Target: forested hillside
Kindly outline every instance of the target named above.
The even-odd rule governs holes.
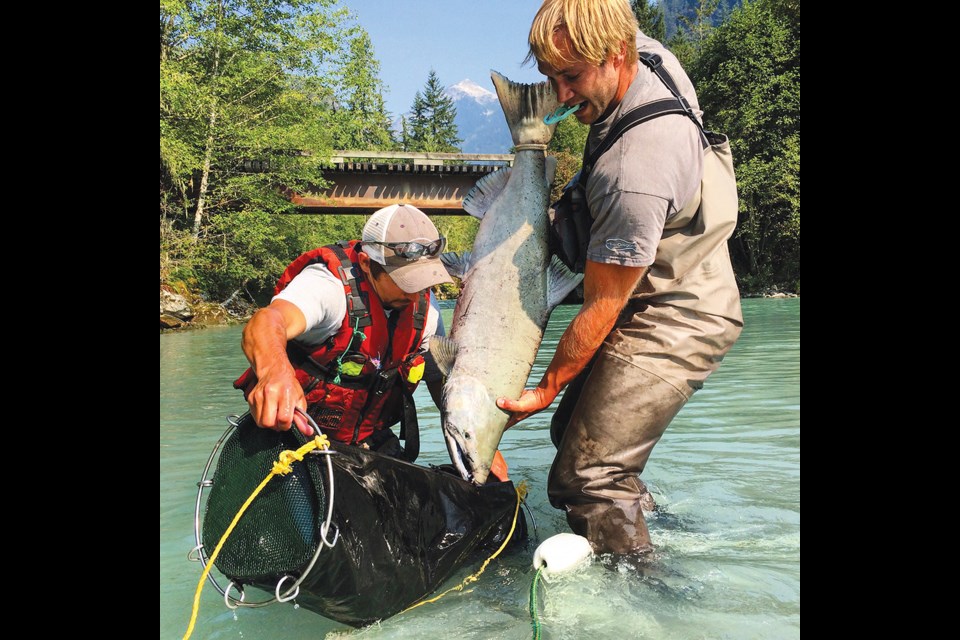
[[[290,190],[308,193],[324,187],[323,173],[333,149],[364,148],[375,150],[457,149],[460,139],[437,79],[432,73],[397,133],[390,128],[396,117],[385,110],[379,60],[367,33],[336,0],[237,0],[230,2],[160,0],[160,286],[217,302],[244,297],[261,301],[287,263],[305,249],[360,235],[363,216],[299,216],[287,197]],[[732,0],[633,0],[643,30],[662,38],[686,66],[697,88],[707,127],[731,136],[741,198],[740,220],[731,247],[741,288],[747,292],[773,286],[799,291],[800,272],[799,153],[800,21],[799,0],[755,0],[739,6]],[[570,119],[563,122],[550,148],[561,160],[556,184],[561,185],[577,170],[586,129]],[[468,217],[443,217],[436,220],[455,252],[470,249],[477,222]]]

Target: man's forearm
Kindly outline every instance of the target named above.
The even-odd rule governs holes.
[[[277,366],[289,365],[286,353],[287,336],[282,314],[276,310],[268,307],[257,311],[244,329],[242,339],[242,349],[257,376],[262,377],[263,373]]]
[[[584,304],[565,331],[560,340],[554,356],[538,387],[553,398],[564,388],[587,366],[615,325],[620,314],[640,278],[646,269],[641,267],[626,267],[597,263],[588,261],[584,281]]]
[[[607,335],[613,327],[623,305],[615,301],[605,300],[593,303],[589,306],[585,305],[566,329],[559,342],[553,358],[538,386],[554,397],[563,389],[585,368],[602,344]]]
[[[247,398],[254,420],[262,427],[286,430],[295,422],[302,433],[309,435],[313,432],[303,417],[295,414],[295,408],[306,410],[306,402],[302,388],[296,377],[295,371],[287,356],[286,347],[288,339],[301,333],[304,325],[303,316],[293,304],[275,300],[270,306],[255,313],[243,331],[242,348],[258,379],[256,386],[248,393]]]

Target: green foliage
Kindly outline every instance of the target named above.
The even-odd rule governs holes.
[[[677,58],[683,68],[689,71],[696,61],[698,56],[698,51],[695,43],[688,33],[683,30],[679,30],[664,44]]]
[[[436,216],[430,217],[441,233],[447,238],[446,252],[453,252],[462,254],[472,249],[480,221],[472,216],[465,215],[463,216]],[[459,294],[460,285],[455,278],[455,283],[439,285],[435,290],[440,299],[456,298]]]
[[[702,11],[703,0],[658,0],[657,4],[663,15],[664,32],[665,39],[657,38],[665,43],[673,40],[677,33],[685,30],[685,24],[698,22],[698,11]],[[709,17],[709,25],[718,26],[724,22],[734,8],[740,5],[740,0],[718,0],[716,8]]]
[[[693,16],[681,16],[679,20],[680,30],[688,34],[688,38],[693,44],[698,54],[700,53],[713,28],[713,17],[719,7],[719,0],[697,0],[693,10]]]
[[[338,91],[337,103],[343,107],[335,109],[332,119],[335,128],[334,141],[335,148],[349,150],[392,150],[396,145],[392,133],[391,117],[386,109],[383,97],[385,87],[379,77],[380,63],[375,57],[369,33],[357,26],[350,37],[346,58],[341,66],[342,79]]]
[[[655,2],[652,0],[631,0],[631,7],[638,21],[640,29],[644,34],[658,41],[662,42],[666,42],[666,33],[664,19],[664,10],[661,2]]]
[[[557,159],[557,167],[550,193],[551,202],[557,201],[562,194],[564,188],[576,174],[580,169],[582,165],[582,154],[578,153],[571,153],[567,151],[559,151],[549,153]]]
[[[691,71],[705,115],[706,126],[730,135],[736,167],[741,205],[739,223],[731,249],[736,270],[743,283],[775,284],[789,288],[800,280],[800,55],[799,2],[787,0],[759,0],[747,3],[732,13],[728,21],[714,32]]]
[[[423,91],[416,94],[403,134],[404,151],[427,152],[444,152],[455,153],[460,151],[459,144],[463,141],[458,136],[458,129],[455,123],[456,108],[452,99],[444,94],[444,88],[440,83],[435,71],[431,69]],[[409,133],[405,130],[409,127]]]
[[[590,127],[581,123],[573,117],[567,117],[559,122],[548,146],[547,153],[557,158],[557,168],[551,188],[551,201],[556,201],[562,192],[563,188],[582,166],[582,157]]]
[[[407,117],[405,116],[401,116],[400,148],[405,151],[409,151],[412,144],[412,134]]]
[[[459,296],[461,288],[456,282],[456,278],[454,278],[454,283],[443,283],[434,287],[433,292],[438,300],[442,300],[455,299]]]
[[[447,247],[444,251],[462,253],[468,251],[472,248],[480,220],[468,215],[464,216],[432,216],[432,220],[439,230],[447,239]]]
[[[226,182],[244,159],[270,160],[272,168],[294,175],[316,167],[316,162],[286,153],[289,148],[321,155],[330,145],[321,120],[331,90],[316,79],[322,61],[336,50],[338,38],[331,27],[338,14],[325,12],[331,1],[317,3],[241,0],[232,2],[197,2],[161,5],[161,80],[160,84],[161,162],[175,181],[196,182],[196,171],[205,172],[209,187]],[[194,183],[192,198],[207,197],[216,206],[224,200],[216,194],[196,193],[204,187]]]
[[[224,299],[239,289],[254,291],[271,287],[284,265],[301,251],[333,240],[357,237],[359,217],[348,222],[280,215],[294,212],[289,193],[309,193],[324,187],[322,169],[335,145],[387,149],[393,146],[375,59],[365,30],[348,24],[348,14],[332,0],[199,0],[190,2],[160,0],[160,150],[161,278],[182,281],[212,299]]]
[[[589,132],[589,126],[581,124],[575,117],[569,116],[559,122],[555,129],[553,136],[548,146],[548,152],[557,152],[564,151],[573,154],[582,155]]]

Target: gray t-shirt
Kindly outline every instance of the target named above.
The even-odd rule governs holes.
[[[587,259],[597,262],[637,267],[653,265],[666,221],[677,213],[698,190],[703,172],[703,149],[698,127],[686,116],[669,114],[632,128],[619,139],[595,164],[586,185],[586,200],[593,219],[587,251]],[[591,125],[587,145],[589,152],[596,148],[616,121],[629,110],[652,101],[673,96],[669,90],[647,66],[638,61],[638,73],[615,111],[605,119]],[[699,118],[701,114],[692,84],[675,57],[657,41],[638,32],[637,49],[661,55],[666,68]]]

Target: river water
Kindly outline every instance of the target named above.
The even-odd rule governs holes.
[[[540,592],[543,639],[791,639],[800,637],[800,299],[751,299],[743,301],[746,328],[718,370],[677,416],[654,451],[643,475],[661,509],[647,521],[661,557],[655,574],[641,575],[629,567],[609,568],[596,563],[548,582]],[[534,574],[530,563],[538,542],[568,529],[562,513],[549,506],[545,484],[554,451],[549,438],[549,412],[542,412],[507,432],[501,444],[514,483],[525,480],[529,488],[528,503],[538,530],[526,547],[512,548],[491,563],[478,581],[463,590],[366,628],[356,630],[289,603],[231,612],[211,584],[204,584],[193,638],[241,639],[454,638],[461,640],[532,638],[529,593]],[[181,638],[187,629],[202,565],[186,560],[194,544],[194,507],[198,482],[210,452],[227,425],[226,416],[244,412],[246,405],[230,383],[247,366],[239,346],[239,326],[160,335],[160,638]],[[422,384],[415,395],[420,412],[422,465],[450,462],[441,435],[438,414]],[[576,307],[562,305],[552,316],[531,379],[538,381]],[[482,559],[452,577],[443,588],[449,588],[480,567]],[[444,303],[443,315],[449,327],[453,303]]]

